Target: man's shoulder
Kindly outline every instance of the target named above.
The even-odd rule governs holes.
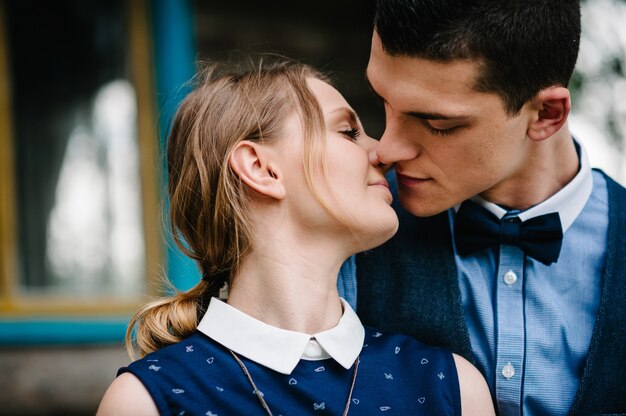
[[[602,176],[606,182],[606,185],[609,191],[609,197],[613,197],[626,198],[626,188],[602,170],[598,168],[594,168],[593,172]]]

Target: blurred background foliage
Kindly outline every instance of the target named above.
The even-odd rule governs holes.
[[[571,129],[585,144],[589,152],[592,165],[600,167],[623,184],[626,184],[626,92],[626,0],[583,0],[582,4],[582,33],[580,54],[570,87],[572,93],[573,107],[571,119]]]

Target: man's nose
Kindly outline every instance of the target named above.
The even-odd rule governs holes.
[[[408,137],[409,131],[405,128],[401,128],[394,123],[388,121],[384,132],[378,144],[376,152],[378,161],[386,165],[391,165],[397,162],[415,159],[420,154],[420,147],[416,140]]]

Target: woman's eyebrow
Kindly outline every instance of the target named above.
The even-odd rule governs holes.
[[[355,111],[348,107],[341,107],[334,109],[327,113],[327,116],[333,115],[336,113],[343,113],[348,116],[351,122],[355,123],[359,123],[359,119]]]

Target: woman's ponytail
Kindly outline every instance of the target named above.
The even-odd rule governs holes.
[[[178,342],[190,335],[196,330],[199,318],[205,310],[211,297],[219,295],[209,290],[211,285],[202,279],[196,286],[185,292],[180,292],[173,296],[155,300],[142,307],[131,319],[126,334],[126,347],[131,358],[142,357],[167,345]]]

